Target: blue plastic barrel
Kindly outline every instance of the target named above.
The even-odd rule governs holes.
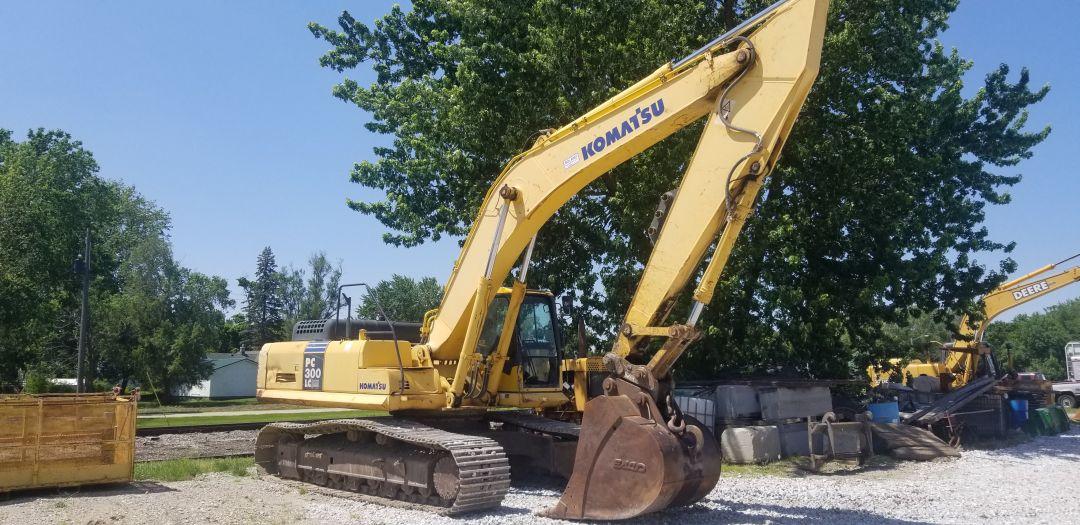
[[[899,409],[897,401],[891,401],[887,402],[869,404],[868,409],[872,415],[872,421],[878,423],[899,423]]]
[[[1028,411],[1029,409],[1028,400],[1024,399],[1012,399],[1009,401],[1010,411],[1010,424],[1011,428],[1018,428],[1024,424],[1028,419]]]

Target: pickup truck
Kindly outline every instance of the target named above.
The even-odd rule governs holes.
[[[1067,408],[1077,408],[1080,403],[1080,342],[1069,342],[1065,348],[1065,359],[1067,380],[1062,382],[1054,382],[1052,386],[1058,405]]]

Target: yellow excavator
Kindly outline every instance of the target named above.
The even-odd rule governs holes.
[[[942,347],[947,354],[944,362],[925,362],[915,358],[902,367],[900,358],[889,359],[891,371],[872,366],[867,369],[872,383],[876,385],[895,377],[898,372],[903,383],[922,376],[937,378],[943,390],[961,388],[979,376],[999,376],[1002,372],[990,346],[983,340],[986,328],[993,319],[1006,311],[1080,281],[1080,265],[1051,274],[1063,264],[1080,256],[1078,254],[1056,263],[1050,264],[1000,285],[982,298],[982,318],[973,321],[966,314],[961,318],[958,330],[960,337]]]
[[[695,325],[711,295],[765,178],[775,169],[778,157],[818,72],[829,0],[781,0],[683,59],[672,61],[574,121],[539,138],[530,149],[512,158],[488,191],[446,285],[438,308],[427,313],[419,326],[385,321],[322,320],[298,323],[292,341],[265,344],[260,352],[256,394],[261,401],[388,411],[391,416],[267,425],[256,438],[256,464],[267,473],[453,514],[498,506],[509,487],[511,465],[570,477],[562,498],[543,515],[567,519],[625,519],[697,501],[710,492],[719,478],[719,451],[707,428],[680,412],[673,395],[672,370],[679,356],[700,335]],[[704,116],[703,133],[676,191],[663,200],[651,229],[655,244],[612,351],[603,357],[565,357],[553,294],[525,287],[538,231],[562,205],[600,175]],[[711,246],[711,257],[693,293],[693,305],[686,323],[667,323],[675,299],[702,264]],[[651,339],[664,340],[646,363],[645,349]],[[560,420],[549,415],[569,413],[577,417]]]

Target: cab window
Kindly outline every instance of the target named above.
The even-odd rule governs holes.
[[[489,307],[477,345],[476,351],[484,356],[488,356],[497,348],[503,326],[506,313],[508,309],[508,297],[502,296],[494,299]]]
[[[545,386],[557,386],[559,378],[559,359],[556,341],[554,315],[550,301],[543,297],[527,296],[522,305],[517,324],[517,334],[519,342],[520,361],[524,385],[532,387]]]

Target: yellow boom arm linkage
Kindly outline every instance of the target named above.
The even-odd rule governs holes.
[[[959,327],[960,340],[952,342],[944,369],[954,374],[954,386],[961,386],[974,379],[980,354],[989,352],[989,346],[982,344],[986,328],[993,319],[1006,311],[1080,281],[1080,266],[1075,267],[1049,275],[1046,274],[1055,270],[1059,265],[1080,255],[1080,254],[1056,263],[1047,265],[1037,270],[1002,284],[983,297],[983,318],[972,323],[966,314],[962,317]]]
[[[748,37],[755,64],[717,98],[691,162],[666,212],[658,217],[659,227],[652,250],[612,351],[623,357],[635,352],[651,337],[671,337],[670,343],[655,355],[650,365],[661,376],[666,375],[674,361],[696,336],[693,330],[703,307],[710,302],[716,285],[765,179],[775,166],[783,146],[817,75],[826,7],[806,5],[799,34],[783,24],[767,24]],[[656,326],[664,323],[676,298],[714,243],[712,256],[693,294],[693,305],[686,325],[666,328]]]
[[[827,0],[791,0],[779,2],[728,35],[683,60],[666,65],[573,122],[540,139],[531,149],[513,158],[489,189],[448,281],[438,311],[425,318],[426,343],[433,360],[458,362],[450,388],[456,397],[464,391],[469,370],[489,358],[475,353],[488,306],[509,272],[538,230],[561,206],[597,177],[703,116],[709,115],[706,127],[652,255],[627,318],[628,325],[646,328],[664,320],[658,312],[683,286],[721,231],[713,258],[694,296],[699,305],[707,303],[745,218],[749,214],[763,178],[773,166],[817,72],[828,4]],[[635,340],[621,337],[616,347],[624,356]]]

